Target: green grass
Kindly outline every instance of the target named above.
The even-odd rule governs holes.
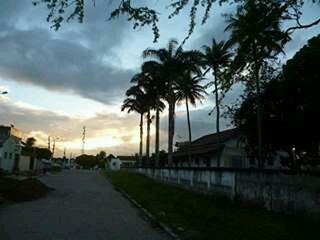
[[[201,240],[204,239],[228,239],[232,240],[269,239],[289,240],[302,239],[318,239],[320,235],[320,221],[294,216],[288,216],[272,213],[260,208],[247,205],[247,206],[234,203],[220,196],[206,195],[193,192],[158,182],[144,176],[138,174],[121,171],[119,172],[106,172],[107,176],[110,178],[113,185],[125,191],[138,202],[152,213],[158,219],[172,227],[175,232],[183,239]]]

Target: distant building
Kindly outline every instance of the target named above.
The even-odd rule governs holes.
[[[0,126],[0,169],[2,169],[11,172],[19,169],[19,163],[21,152],[21,143],[22,133],[17,129],[11,126],[10,127],[6,126]]]
[[[117,157],[121,162],[121,166],[122,168],[129,167],[133,167],[136,163],[136,157],[134,156],[117,156]]]
[[[19,170],[23,172],[28,171],[40,171],[44,169],[48,163],[52,161],[48,160],[51,158],[51,153],[49,149],[45,148],[35,147],[30,148],[32,149],[27,149],[26,147],[22,147],[22,149],[19,164]]]

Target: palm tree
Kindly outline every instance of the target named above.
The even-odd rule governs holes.
[[[179,80],[176,84],[176,96],[177,102],[184,101],[186,105],[187,119],[189,138],[189,142],[193,141],[192,140],[191,124],[190,121],[189,103],[195,106],[197,101],[203,99],[206,94],[205,87],[203,87],[200,83],[204,78],[201,76],[195,75],[197,76],[192,77],[190,73],[186,73],[184,77]]]
[[[159,152],[160,144],[160,112],[164,111],[165,106],[162,100],[165,95],[165,83],[164,79],[161,74],[162,74],[162,65],[154,61],[148,61],[143,63],[142,67],[142,71],[147,75],[147,78],[144,78],[144,82],[139,82],[144,88],[153,101],[151,104],[151,108],[156,111],[155,122],[156,120],[155,129],[155,165],[159,167],[159,158],[160,150]]]
[[[128,113],[132,112],[132,111],[140,114],[140,135],[139,154],[139,158],[140,164],[142,163],[143,145],[143,118],[146,111],[145,101],[145,97],[144,93],[140,88],[139,86],[132,86],[127,90],[126,95],[127,97],[124,101],[122,106],[121,107],[121,111],[127,110]]]
[[[176,98],[174,90],[174,85],[177,80],[182,76],[184,72],[188,69],[192,72],[198,72],[200,71],[197,63],[199,59],[199,55],[192,51],[183,51],[182,47],[178,47],[178,42],[175,40],[170,40],[168,44],[167,48],[155,49],[146,49],[143,53],[143,57],[146,58],[150,57],[155,59],[157,63],[162,65],[162,71],[161,75],[165,83],[166,89],[165,98],[168,104],[168,123],[169,127],[168,136],[168,163],[170,167],[172,164],[172,160],[173,144],[174,136],[175,110]]]
[[[203,99],[206,94],[205,87],[203,87],[200,83],[204,78],[201,76],[197,75],[193,77],[189,72],[186,72],[183,78],[180,79],[176,84],[176,97],[178,102],[185,101],[186,106],[187,118],[188,129],[189,137],[189,143],[191,143],[192,139],[192,135],[190,117],[189,106],[189,102],[193,105],[195,106],[197,101]],[[189,165],[191,165],[191,156],[189,153]]]
[[[290,39],[288,33],[281,30],[282,18],[283,11],[280,5],[279,1],[268,1],[246,0],[244,4],[238,7],[236,14],[228,19],[229,24],[225,30],[231,30],[231,42],[238,45],[237,53],[232,67],[239,70],[246,68],[247,72],[253,72],[253,82],[248,83],[254,85],[257,98],[257,108],[258,152],[258,157],[259,167],[263,167],[262,156],[262,130],[261,121],[260,78],[260,72],[263,65],[268,59],[276,57],[279,53],[283,51],[284,44]]]
[[[230,84],[226,80],[226,79],[221,77],[221,73],[228,67],[232,56],[230,49],[231,45],[229,41],[222,41],[218,42],[213,38],[211,46],[204,45],[203,48],[204,52],[203,57],[203,62],[204,66],[209,67],[208,69],[212,70],[214,81],[213,80],[215,98],[216,118],[216,130],[218,137],[219,152],[218,153],[217,166],[220,167],[221,159],[221,154],[220,125],[220,106],[219,91],[222,90],[228,91]]]
[[[159,159],[159,146],[160,138],[159,140],[160,118],[160,112],[162,112],[165,107],[164,103],[161,100],[163,88],[161,80],[159,76],[160,65],[158,63],[151,61],[144,63],[141,68],[142,72],[138,74],[133,78],[132,78],[131,82],[137,83],[140,88],[142,88],[145,93],[145,104],[147,111],[147,127],[146,150],[146,156],[149,160],[150,150],[150,126],[152,122],[151,110],[156,110],[156,137],[155,146],[156,160],[156,164],[158,167]]]

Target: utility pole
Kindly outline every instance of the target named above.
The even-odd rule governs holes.
[[[53,141],[52,154],[52,158],[54,158],[55,146],[56,139],[54,137]]]
[[[85,139],[86,135],[85,137],[86,133],[86,128],[87,127],[83,126],[82,139],[82,151],[81,152],[83,156],[85,153]]]
[[[51,152],[51,140],[49,135],[48,138],[48,148]]]

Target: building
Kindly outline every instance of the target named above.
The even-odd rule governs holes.
[[[122,168],[125,167],[123,168],[128,167],[132,167],[136,165],[136,157],[134,156],[117,156],[117,157],[121,162],[121,166]]]
[[[9,126],[0,126],[0,169],[11,172],[15,170],[19,170],[19,163],[21,152],[21,145],[22,133],[18,130],[12,126],[8,127]]]
[[[22,149],[19,164],[19,170],[23,172],[30,171],[42,171],[45,167],[48,161],[50,161],[51,155],[52,154],[50,150],[46,148],[34,147],[30,149],[26,148],[27,147],[22,147]]]
[[[218,154],[221,154],[220,163],[220,167],[232,167],[236,168],[247,167],[246,155],[244,149],[240,143],[240,135],[238,129],[231,129],[220,132],[220,145],[219,142],[219,137],[216,133],[203,136],[195,140],[190,143],[177,144],[178,148],[176,152],[173,153],[173,158],[176,165],[183,167],[207,167],[209,166],[214,167],[218,167]]]
[[[176,166],[185,167],[218,167],[218,154],[221,153],[220,163],[220,167],[229,168],[258,168],[258,161],[253,157],[248,157],[247,153],[246,153],[244,144],[241,140],[241,135],[238,129],[231,129],[220,132],[220,145],[219,142],[219,137],[217,133],[206,135],[199,138],[191,142],[177,143],[177,150],[173,154],[173,158]],[[289,157],[288,153],[281,150],[275,152],[275,154],[264,161],[263,169],[284,169],[288,168],[281,164],[282,159]]]

